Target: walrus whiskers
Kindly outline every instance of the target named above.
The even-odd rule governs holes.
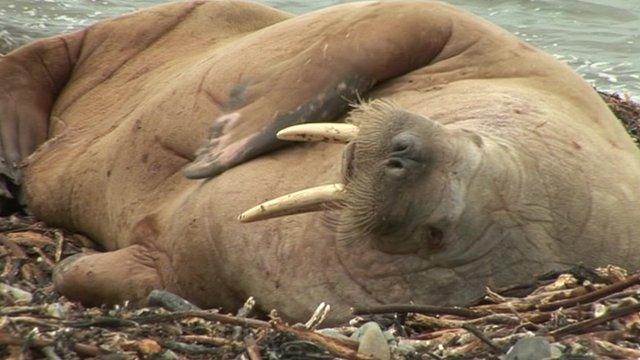
[[[242,222],[250,222],[268,219],[283,216],[323,210],[325,204],[342,200],[345,193],[344,188],[344,184],[336,183],[337,184],[324,185],[310,188],[295,192],[267,201],[248,210],[239,215],[238,220]]]
[[[291,126],[279,131],[277,134],[278,139],[289,141],[312,142],[328,142],[347,143],[352,140],[357,136],[359,129],[357,126],[351,124],[339,123],[310,123],[306,124],[303,124]]]

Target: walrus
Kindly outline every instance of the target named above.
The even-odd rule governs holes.
[[[18,48],[0,59],[0,126],[4,175],[19,187],[30,212],[47,223],[81,233],[103,246],[106,252],[70,258],[57,266],[54,281],[59,293],[88,305],[129,302],[142,305],[152,289],[165,289],[206,308],[216,307],[231,311],[252,295],[262,310],[276,309],[287,320],[305,320],[321,301],[331,305],[328,324],[347,319],[350,306],[410,302],[441,305],[465,305],[481,297],[486,289],[527,282],[534,275],[579,264],[592,267],[609,264],[635,269],[640,260],[640,152],[594,90],[570,68],[487,21],[443,3],[423,1],[365,2],[349,3],[298,16],[253,3],[238,1],[191,1],[157,6]]]

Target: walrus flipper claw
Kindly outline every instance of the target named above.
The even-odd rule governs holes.
[[[358,76],[354,76],[349,79],[341,81],[318,94],[312,99],[292,110],[275,118],[276,119],[258,131],[234,142],[225,145],[221,139],[231,134],[221,135],[219,131],[212,132],[212,136],[206,145],[200,148],[196,153],[196,159],[182,171],[187,178],[196,179],[214,177],[231,168],[252,159],[290,144],[291,142],[279,140],[276,134],[281,130],[294,125],[305,123],[323,121],[333,121],[346,114],[351,104],[357,102],[375,83],[374,79]],[[253,114],[245,114],[241,111],[234,113],[238,117],[237,122],[252,121]],[[224,116],[231,116],[231,113]]]

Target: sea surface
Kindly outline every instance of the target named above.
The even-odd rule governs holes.
[[[571,66],[585,78],[600,89],[622,92],[630,95],[636,99],[640,99],[640,0],[446,0],[452,4],[460,6],[501,26],[534,45],[545,50]],[[34,39],[73,30],[100,20],[142,8],[166,2],[162,0],[0,0],[0,53],[6,53],[11,49]],[[350,2],[349,0],[259,0],[257,1],[293,13],[299,14],[336,4]]]

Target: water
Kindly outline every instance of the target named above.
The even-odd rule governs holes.
[[[543,49],[569,64],[585,78],[599,88],[627,93],[640,100],[640,0],[447,0],[450,2],[498,24],[536,46]],[[99,20],[163,2],[163,0],[0,0],[0,52],[6,53],[10,49],[36,38],[72,30]],[[257,1],[298,14],[335,4],[344,3],[350,0],[264,0]]]

